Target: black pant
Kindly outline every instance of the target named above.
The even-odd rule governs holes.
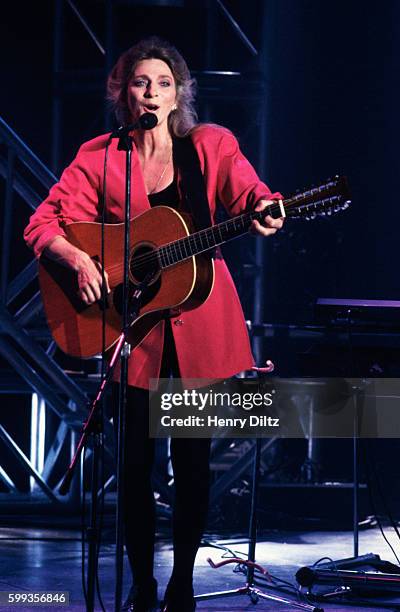
[[[139,587],[147,588],[152,580],[153,572],[155,529],[155,504],[151,480],[155,451],[155,440],[149,438],[149,412],[148,391],[128,386],[127,395],[126,423],[125,490],[124,502],[125,524],[125,543],[135,585]],[[175,498],[173,512],[173,537],[174,563],[170,588],[179,583],[182,588],[191,589],[194,561],[201,539],[206,520],[209,494],[209,461],[210,439],[171,439],[171,456],[175,487]],[[169,323],[168,321],[163,354],[163,363],[161,377],[165,377],[168,370],[177,375],[177,361]]]

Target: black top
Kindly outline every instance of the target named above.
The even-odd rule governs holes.
[[[179,195],[177,187],[177,182],[175,178],[174,181],[164,189],[158,192],[154,193],[148,194],[148,199],[150,203],[151,207],[162,205],[168,206],[175,209],[178,209],[180,204],[179,199]]]
[[[173,182],[164,189],[158,192],[147,195],[151,208],[161,205],[168,206],[176,210],[182,210],[181,202],[180,201],[176,178],[174,178]],[[212,254],[212,258],[223,259],[221,251],[219,247],[214,249]]]

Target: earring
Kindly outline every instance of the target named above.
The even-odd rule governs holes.
[[[173,111],[176,111],[177,110],[177,106],[175,103],[174,106],[172,108]]]

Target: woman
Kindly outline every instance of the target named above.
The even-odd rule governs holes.
[[[158,121],[154,129],[133,132],[132,179],[133,189],[132,218],[159,203],[185,211],[185,186],[182,180],[184,160],[176,154],[176,144],[185,140],[195,152],[201,169],[210,219],[214,220],[217,200],[221,202],[232,216],[250,208],[262,210],[273,196],[240,151],[236,139],[228,130],[217,126],[197,124],[193,107],[194,85],[185,62],[175,48],[158,38],[152,37],[141,41],[121,56],[108,79],[108,91],[119,120],[125,123],[135,122],[145,112],[155,113]],[[127,439],[125,509],[126,545],[134,581],[123,610],[142,612],[155,609],[157,604],[157,584],[153,574],[153,556],[155,521],[154,498],[150,480],[154,454],[154,441],[148,438],[148,379],[172,374],[176,377],[222,379],[253,366],[253,361],[243,315],[234,285],[221,255],[217,254],[215,262],[215,283],[209,299],[197,309],[183,313],[176,309],[157,325],[133,353],[133,362],[128,369]],[[36,256],[45,255],[76,271],[79,297],[88,305],[101,298],[102,279],[100,264],[66,240],[63,228],[69,223],[77,221],[100,221],[104,154],[108,134],[83,144],[75,159],[31,218],[25,233],[26,241],[35,251]],[[173,522],[174,567],[164,598],[163,609],[169,612],[188,612],[195,609],[192,582],[193,567],[207,512],[209,474],[209,440],[172,439],[171,449],[175,486],[175,500]],[[113,140],[109,150],[107,176],[106,219],[108,223],[124,221],[124,154]],[[273,235],[282,225],[282,221],[266,217],[264,226],[254,220],[252,230],[263,236]]]

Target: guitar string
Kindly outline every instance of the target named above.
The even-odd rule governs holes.
[[[202,230],[161,246],[157,250],[157,252],[153,252],[139,256],[134,260],[134,268],[141,266],[153,260],[157,260],[159,251],[163,251],[166,256],[174,255],[183,256],[187,258],[214,248],[228,239],[222,237],[221,231],[229,231],[232,229],[237,229],[238,222],[242,226],[241,229],[250,221],[265,214],[265,210],[262,211],[254,211],[226,221],[217,225]],[[196,253],[188,255],[187,253],[183,253],[182,249],[186,249],[185,242],[189,248],[196,247]],[[279,210],[279,205],[269,205],[269,212],[273,213]],[[214,236],[218,231],[220,235],[220,242],[216,243]],[[204,248],[202,243],[205,238],[209,244]],[[208,239],[213,239],[214,243],[210,244]],[[201,251],[198,251],[199,242],[201,246]],[[170,265],[177,262],[172,262]]]
[[[181,251],[179,255],[183,256],[181,243],[187,241],[189,247],[196,246],[196,235],[201,242],[205,238],[212,237],[212,232],[223,226],[229,231],[229,225],[234,227],[238,220],[244,221],[265,214],[265,209],[262,211],[254,211],[229,220],[221,224],[207,228],[196,233],[159,247],[157,251],[139,256],[135,260],[134,265],[139,267],[158,259],[158,253],[162,250],[166,251],[165,256],[174,255],[172,248],[175,248],[175,255],[178,255],[177,248]],[[290,210],[291,206],[299,202],[299,200],[305,200],[318,194],[325,193],[328,197],[330,190],[338,188],[338,181],[333,181],[324,185],[296,195],[283,201],[286,212],[288,216],[301,211]],[[325,205],[331,203],[335,196],[335,190],[331,196],[319,201],[315,202],[304,203],[304,206],[311,206],[315,208],[320,205]],[[273,203],[267,207],[271,214],[280,211],[280,207],[279,203]],[[224,239],[220,243],[205,247],[201,252],[204,252],[213,248],[224,242]],[[189,255],[185,254],[185,257],[190,257],[194,254]],[[178,262],[172,262],[171,265]],[[199,254],[198,250],[195,254]],[[339,194],[338,199],[341,199]]]
[[[164,269],[196,255],[206,252],[227,241],[230,238],[225,238],[219,242],[210,245],[208,238],[216,239],[211,231],[218,227],[221,238],[222,225],[226,231],[227,229],[226,225],[232,225],[234,229],[238,229],[235,226],[238,219],[237,217],[226,222],[199,232],[195,235],[189,235],[176,241],[161,246],[156,250],[138,257],[134,259],[133,266],[133,270],[137,271],[146,266],[154,262],[161,263],[161,268]],[[244,226],[244,221],[249,219],[256,212],[265,212],[263,211],[254,211],[248,215],[243,215],[240,219],[242,226]],[[107,271],[112,272],[121,269],[121,264],[115,264],[109,267]],[[187,253],[187,246],[191,249],[195,246],[195,252]],[[208,244],[205,248],[202,241],[206,236]],[[198,243],[200,241],[201,250]]]
[[[136,257],[134,261],[134,268],[138,268],[151,262],[155,261],[159,258],[158,254],[163,251],[161,255],[169,258],[177,255],[179,259],[188,258],[214,248],[227,240],[227,238],[222,239],[221,234],[222,230],[228,231],[232,228],[226,226],[232,226],[235,230],[238,220],[244,228],[244,223],[265,213],[265,210],[262,211],[253,211],[245,215],[231,219],[225,222],[179,239],[161,246],[155,251]],[[209,239],[215,239],[214,235],[218,231],[220,234],[221,241],[210,245],[210,243],[204,248],[202,242],[204,238]],[[181,249],[186,249],[185,242],[189,248],[195,247],[197,252],[188,254]],[[328,198],[324,201],[315,203],[310,203],[310,206],[317,206],[328,200],[333,204],[332,198]],[[274,212],[279,210],[279,205],[270,205],[270,212]],[[292,200],[298,200],[297,195],[291,200],[285,202],[292,204]],[[172,261],[167,265],[174,265],[177,261]],[[291,215],[297,211],[293,211],[286,211]],[[198,242],[200,242],[201,250],[198,250]],[[300,195],[304,198],[304,193]]]
[[[228,231],[232,228],[237,230],[238,221],[242,227],[249,221],[265,212],[264,211],[255,211],[227,221],[217,225],[187,236],[161,246],[155,251],[139,256],[134,259],[134,269],[140,268],[151,263],[159,261],[160,257],[164,256],[165,259],[177,256],[181,259],[182,257],[189,258],[195,255],[212,249],[226,241],[226,238],[222,239],[221,231]],[[205,238],[213,238],[213,234],[218,232],[220,233],[221,242],[210,244],[209,243],[205,249],[202,242]],[[181,244],[185,241],[190,249],[196,246],[196,252],[189,255],[181,250],[186,247]],[[122,264],[118,263],[107,267],[108,273],[122,269]],[[280,207],[276,206],[275,209],[270,208],[272,213]],[[172,261],[165,268],[178,262]],[[198,251],[199,241],[202,248]],[[160,250],[164,253],[159,256]]]
[[[134,259],[133,265],[133,269],[137,270],[151,263],[159,262],[163,256],[167,264],[161,266],[165,268],[175,264],[183,260],[212,249],[226,241],[226,238],[204,248],[202,242],[204,238],[209,239],[215,239],[214,235],[219,231],[221,238],[221,231],[228,231],[232,228],[237,229],[236,225],[238,220],[244,228],[244,224],[265,213],[265,209],[262,211],[254,211],[226,221],[215,226],[210,227],[167,244],[158,247],[156,251],[139,256]],[[292,205],[296,203],[300,199],[305,199],[312,196],[323,188],[317,188],[306,193],[299,194],[285,201],[284,202],[285,208],[290,215],[298,211],[287,210]],[[313,203],[311,202],[305,206],[315,208],[329,200],[330,204],[336,197],[333,196],[325,200]],[[274,204],[268,206],[269,212],[273,214],[279,210],[279,204]],[[181,250],[184,248],[186,252],[186,245],[190,248],[196,247],[196,252],[189,255]],[[121,268],[121,264],[114,264],[107,269],[110,272],[116,271]],[[198,241],[203,249],[198,251]],[[177,255],[179,261],[174,261]],[[339,195],[336,199],[340,199]]]

